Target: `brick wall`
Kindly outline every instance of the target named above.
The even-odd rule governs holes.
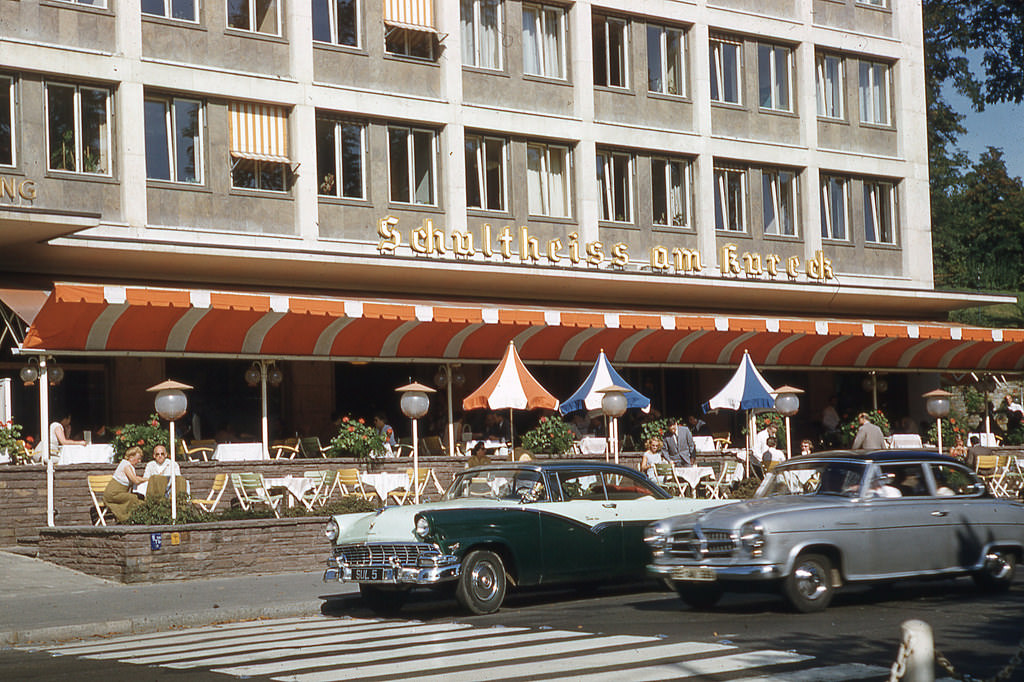
[[[322,533],[327,517],[308,517],[295,519],[271,519],[171,526],[70,527],[46,528],[40,531],[38,557],[43,560],[107,579],[128,583],[189,579],[193,578],[316,570],[323,567],[331,547]],[[161,541],[159,549],[152,548],[151,539],[153,533],[159,534]]]

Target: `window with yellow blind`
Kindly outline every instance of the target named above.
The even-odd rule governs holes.
[[[282,192],[287,191],[289,160],[287,146],[287,110],[282,107],[250,102],[234,102],[229,105],[230,146],[232,186],[238,188]]]
[[[433,0],[383,0],[383,12],[385,35],[385,48],[388,53],[401,56],[432,61],[436,58],[438,37],[434,23]]]

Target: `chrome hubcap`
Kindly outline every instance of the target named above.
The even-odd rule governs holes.
[[[479,562],[474,566],[471,574],[473,590],[477,598],[483,601],[491,600],[496,594],[498,589],[498,582],[496,573],[493,565],[488,562]]]
[[[826,577],[822,571],[819,565],[811,563],[806,563],[798,566],[794,572],[797,587],[801,595],[808,599],[813,600],[820,598],[827,589]]]
[[[1011,569],[1010,564],[1002,554],[987,554],[986,559],[987,568],[991,577],[997,579],[1002,579],[1006,577]]]

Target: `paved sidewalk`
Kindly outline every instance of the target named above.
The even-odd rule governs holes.
[[[326,585],[321,582],[322,571],[265,575],[240,575],[234,578],[215,578],[126,585],[101,579],[35,559],[0,551],[0,646],[31,642],[54,641],[106,634],[144,632],[170,628],[267,617],[319,615],[322,595],[355,593],[359,590],[355,585]]]

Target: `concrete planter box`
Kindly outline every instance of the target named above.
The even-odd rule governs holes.
[[[301,518],[265,519],[167,526],[62,527],[40,528],[39,559],[96,576],[125,583],[150,582],[236,575],[241,579],[253,574],[316,570],[323,567],[331,547],[323,532],[327,517],[305,517]]]

